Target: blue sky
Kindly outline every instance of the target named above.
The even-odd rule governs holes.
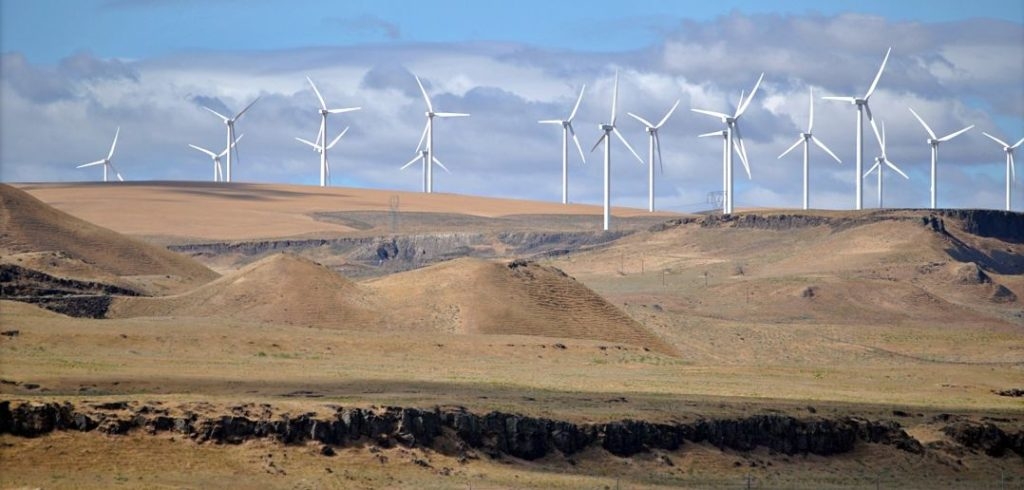
[[[245,181],[313,184],[318,178],[316,155],[293,140],[294,136],[315,137],[317,122],[306,74],[317,80],[331,104],[364,106],[364,110],[332,119],[332,130],[352,127],[331,157],[335,184],[418,190],[419,175],[394,170],[410,158],[422,127],[422,103],[412,73],[424,78],[441,110],[472,112],[470,120],[444,121],[438,128],[438,153],[454,173],[438,176],[439,191],[548,200],[560,198],[559,132],[535,120],[565,116],[582,84],[589,86],[576,125],[586,147],[598,138],[597,124],[607,118],[612,73],[622,72],[620,114],[629,111],[657,119],[678,97],[682,105],[662,132],[666,169],[658,184],[659,207],[684,211],[702,209],[707,192],[720,187],[720,146],[693,135],[718,128],[715,121],[688,111],[691,107],[724,110],[765,71],[765,83],[743,122],[754,180],[737,180],[737,207],[799,205],[798,155],[776,160],[806,122],[807,89],[822,95],[849,95],[866,89],[888,45],[894,52],[871,106],[887,123],[890,155],[912,178],[886,176],[886,203],[894,206],[921,207],[927,204],[927,151],[923,130],[905,108],[910,105],[943,135],[973,123],[976,129],[940,147],[940,204],[958,207],[1002,207],[1004,180],[1001,150],[981,135],[984,130],[1015,142],[1024,132],[1024,2],[860,1],[572,2],[169,0],[0,1],[0,181],[94,180],[97,173],[73,165],[103,157],[115,127],[123,127],[115,162],[128,179],[205,180],[210,176],[203,157],[186,145],[223,146],[223,126],[200,106],[235,111],[257,95],[263,99],[239,123],[239,132],[248,132],[236,178]],[[853,111],[846,105],[816,102],[816,133],[845,161],[841,167],[812,152],[812,206],[847,209],[852,202]],[[646,175],[627,153],[615,150],[615,203],[642,206],[646,200]],[[574,202],[600,201],[600,155],[596,151],[570,169],[570,196]],[[639,153],[647,150],[643,130],[629,118],[618,124]],[[1014,209],[1024,209],[1024,178],[1017,179]],[[865,203],[873,204],[874,179],[865,181]],[[866,160],[877,154],[877,143],[866,141]]]

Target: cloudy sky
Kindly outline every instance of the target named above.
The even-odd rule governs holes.
[[[75,165],[104,157],[118,125],[122,129],[114,164],[128,180],[211,180],[210,160],[187,144],[224,149],[224,125],[202,105],[224,112],[238,111],[256,97],[262,98],[236,125],[243,139],[233,180],[315,185],[319,180],[317,154],[293,138],[315,139],[319,124],[316,99],[304,77],[313,77],[331,107],[362,106],[362,111],[330,116],[330,137],[346,126],[351,128],[331,153],[333,184],[414,191],[421,187],[419,169],[397,170],[412,157],[424,123],[424,104],[412,74],[422,77],[437,110],[472,113],[471,117],[436,122],[436,154],[452,172],[436,174],[435,191],[556,201],[561,197],[560,129],[536,121],[567,116],[582,85],[587,89],[575,124],[587,154],[586,165],[570,154],[570,201],[600,203],[602,151],[589,152],[610,112],[613,73],[621,72],[618,128],[645,159],[647,133],[626,111],[657,121],[678,98],[680,107],[662,130],[664,172],[657,175],[658,208],[688,212],[706,209],[707,193],[721,189],[721,140],[695,136],[721,128],[720,121],[690,111],[691,107],[730,112],[763,71],[765,80],[741,123],[754,178],[748,181],[737,160],[736,206],[797,207],[801,204],[801,152],[777,159],[807,125],[808,90],[815,92],[815,134],[844,160],[839,165],[815,147],[811,152],[811,207],[845,209],[853,207],[855,109],[849,104],[820,100],[821,95],[860,95],[866,91],[889,45],[893,51],[871,104],[876,119],[885,122],[889,157],[911,177],[885,174],[885,205],[924,208],[929,200],[929,152],[925,131],[907,109],[912,106],[940,136],[973,124],[976,128],[939,147],[939,204],[945,207],[1003,208],[1006,194],[1003,150],[982,135],[983,130],[1012,143],[1024,136],[1024,5],[1019,0],[955,2],[917,1],[619,1],[559,2],[524,0],[509,2],[449,1],[95,0],[0,0],[0,180],[7,182],[100,180],[99,168],[75,169]],[[613,146],[613,201],[620,205],[646,206],[647,172],[619,143]],[[1014,210],[1024,210],[1024,174],[1014,184]],[[879,150],[870,129],[866,135],[865,170]],[[874,176],[865,181],[865,205],[876,205]]]

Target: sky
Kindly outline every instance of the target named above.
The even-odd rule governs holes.
[[[740,123],[751,168],[751,180],[737,161],[735,207],[800,207],[802,152],[776,158],[807,129],[809,90],[814,92],[814,134],[841,158],[841,165],[814,146],[810,152],[812,208],[849,209],[854,206],[854,106],[820,99],[822,95],[863,95],[890,45],[893,52],[870,103],[876,121],[885,123],[888,157],[910,177],[884,173],[885,207],[925,208],[929,203],[930,154],[925,130],[907,108],[912,107],[941,136],[973,124],[974,129],[938,147],[939,206],[1003,209],[1005,202],[1005,153],[982,130],[1013,144],[1024,135],[1024,3],[1017,1],[716,1],[581,2],[172,0],[0,0],[0,182],[94,181],[103,178],[100,168],[74,168],[107,155],[116,127],[121,129],[113,164],[127,180],[211,180],[211,161],[188,144],[223,150],[225,125],[202,106],[227,114],[261,98],[237,123],[239,160],[232,171],[234,181],[316,185],[319,181],[319,155],[293,138],[316,139],[319,123],[317,100],[305,77],[312,77],[331,107],[361,106],[363,110],[330,116],[328,137],[350,128],[330,154],[333,185],[417,191],[423,181],[417,165],[398,171],[414,154],[424,123],[424,102],[413,75],[421,76],[437,110],[472,113],[470,118],[437,120],[434,151],[451,173],[435,172],[436,192],[555,201],[561,200],[561,129],[536,121],[567,117],[583,84],[587,88],[574,124],[587,155],[570,154],[569,197],[572,202],[600,204],[602,192],[602,150],[590,152],[610,114],[614,73],[620,72],[617,127],[645,161],[648,148],[646,132],[628,112],[656,121],[679,99],[679,108],[660,130],[664,169],[656,174],[657,208],[685,213],[708,209],[707,195],[722,188],[721,140],[696,135],[721,129],[720,121],[691,111],[694,107],[730,113],[762,72],[765,78]],[[616,140],[612,150],[613,204],[646,207],[647,169]],[[880,151],[870,128],[865,133],[865,171]],[[1013,184],[1013,210],[1024,211],[1024,175]],[[864,180],[865,207],[878,205],[874,175]]]

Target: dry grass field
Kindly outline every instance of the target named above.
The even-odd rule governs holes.
[[[269,403],[284,410],[317,411],[327,406],[462,406],[476,412],[499,410],[580,423],[633,419],[667,422],[768,413],[808,417],[851,416],[896,421],[930,450],[921,456],[870,443],[842,456],[787,456],[760,449],[745,453],[697,443],[622,459],[595,447],[569,458],[553,454],[536,461],[484,457],[466,462],[437,451],[358,444],[324,457],[315,448],[255,440],[236,445],[199,444],[166,436],[58,432],[34,439],[0,435],[0,487],[87,488],[131,487],[400,488],[617,488],[735,487],[806,488],[967,488],[1024,485],[1024,466],[1017,454],[992,457],[971,450],[952,451],[935,418],[942,413],[998,422],[1008,431],[1024,429],[1024,401],[995,391],[1024,387],[1024,298],[1024,243],[968,233],[956,217],[946,217],[942,234],[921,223],[926,211],[750,212],[728,222],[616,209],[620,234],[602,239],[598,207],[400,193],[402,229],[388,228],[390,192],[244,184],[142,183],[129,185],[65,184],[19,186],[52,209],[2,185],[0,263],[133,289],[143,297],[115,296],[103,319],[69,317],[21,302],[0,301],[0,327],[19,334],[0,338],[0,399],[91,403],[112,400],[205,405],[217,410],[241,403]],[[174,254],[161,247],[205,243],[233,244],[320,238],[499,232],[508,228],[595,238],[512,266],[516,251],[501,244],[459,248],[462,257],[353,279],[339,274],[330,246],[260,249],[241,260],[237,252]]]

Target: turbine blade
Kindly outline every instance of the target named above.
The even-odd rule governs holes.
[[[323,144],[325,140],[325,135],[326,127],[325,129],[326,121],[326,117],[321,117],[321,123],[319,127],[317,136],[316,141],[317,145]]]
[[[876,163],[868,170],[864,173],[863,177],[865,178],[874,171],[880,168],[880,162],[876,160]]]
[[[421,91],[427,106],[429,112],[433,112],[433,108],[429,97],[421,81],[418,76],[414,75]]]
[[[119,134],[119,127],[117,127],[113,141],[107,157],[108,160],[111,159],[114,153],[116,146]]]
[[[740,131],[736,125],[736,139],[738,144],[733,146],[738,152],[742,163],[748,176],[748,179],[752,179],[752,177],[746,150]]]
[[[581,90],[575,105],[567,120],[567,121],[571,122],[574,118],[579,108],[585,91],[586,85],[584,84],[581,88]]]
[[[118,180],[122,182],[124,181],[124,179],[121,174],[117,171],[113,164],[108,161],[107,164],[114,173]]]
[[[436,115],[435,116],[443,118],[452,117],[469,117],[470,115],[471,114],[465,113],[460,113],[442,112],[438,112],[434,114]]]
[[[246,112],[257,102],[260,100],[261,96],[257,96],[254,100],[238,113],[237,113],[233,119],[236,120],[238,119]]]
[[[1015,164],[1014,160],[1012,151],[1009,155],[1009,156],[1011,179],[1012,182],[1015,182]]]
[[[361,110],[361,107],[353,107],[349,108],[332,109],[328,110],[329,115],[330,114],[337,114],[351,112]]]
[[[726,114],[719,112],[707,110],[691,108],[691,111],[694,112],[711,116],[719,118],[724,120],[730,117]]]
[[[950,134],[938,139],[938,141],[944,142],[952,139],[959,135],[968,131],[974,127],[974,124],[964,128],[956,132]],[[1024,139],[1021,140],[1024,141]]]
[[[325,101],[315,84],[308,75],[306,78],[314,91],[315,94],[320,103],[323,110],[327,110],[327,106]]]
[[[874,133],[876,137],[876,141],[877,141],[881,149],[883,154],[885,153],[885,148],[884,139],[877,126],[873,119],[869,119],[870,124]]]
[[[659,122],[655,127],[657,129],[664,125],[674,112],[680,103],[680,99],[677,99],[673,106]]]
[[[603,142],[606,137],[607,139],[608,133],[604,132],[601,137],[600,137],[592,148],[591,151],[592,152]]]
[[[809,87],[809,121],[808,126],[807,133],[812,133],[813,126],[814,120],[814,107],[813,100],[814,102],[813,91],[813,87]]]
[[[764,73],[762,72],[757,81],[754,87],[751,92],[743,102],[740,107],[737,111],[735,117],[740,117],[747,109],[755,95],[759,87],[762,82],[764,77]]]
[[[663,158],[661,148],[660,137],[656,131],[653,135],[653,137],[655,140],[655,146],[657,150],[657,155],[658,157],[660,170],[662,175],[664,174],[664,169]]]
[[[187,145],[192,148],[202,152],[208,155],[212,158],[214,158],[218,156],[218,155],[209,150],[206,149],[192,144]]]
[[[888,167],[889,167],[894,170],[906,179],[910,180],[909,179],[909,176],[906,174],[901,170],[892,162],[887,159],[884,160],[884,161]]]
[[[561,120],[539,120],[538,123],[543,124],[560,124],[560,125],[564,122]]]
[[[1019,139],[1014,145],[1010,146],[1011,149],[1014,149],[1018,147],[1023,143],[1024,143],[1024,138]]]
[[[214,114],[219,117],[225,122],[226,122],[231,119],[210,108],[206,106],[203,106],[203,108]]]
[[[643,160],[618,130],[616,127],[612,130],[615,134],[620,140],[630,151],[636,158],[639,163],[642,164],[645,162]]]
[[[609,124],[613,126],[615,125],[616,119],[617,104],[618,82],[619,79],[618,74],[618,70],[616,70],[615,73],[613,93],[613,98],[612,105],[611,116]]]
[[[318,143],[314,143],[307,140],[299,137],[295,137],[296,140],[303,143],[308,145],[319,151],[320,150],[320,146]]]
[[[233,147],[233,146],[237,145],[237,143],[243,139],[245,135],[243,132],[241,135],[240,135],[233,141],[231,146]]]
[[[700,134],[697,136],[702,138],[704,137],[719,136],[723,136],[723,131],[719,130],[720,131],[716,131]]]
[[[777,159],[780,159],[787,154],[796,148],[804,141],[803,137],[801,137],[791,146],[782,153],[779,155]]]
[[[570,121],[567,125],[574,142],[578,150],[581,157],[582,163],[586,164],[585,156],[578,138]]]
[[[450,174],[451,173],[448,168],[443,165],[436,157],[433,157],[433,162],[435,163],[442,168],[445,172]]]
[[[929,135],[932,139],[937,139],[937,137],[933,131],[926,123],[912,108],[908,107],[909,110],[920,123],[926,130]]]
[[[347,132],[349,129],[349,127],[346,127],[342,132],[338,134],[334,140],[327,146],[327,149],[331,149]]]
[[[892,49],[893,48],[889,47],[884,58],[882,63],[876,75],[864,98],[868,100],[875,90],[883,72]]]
[[[96,161],[76,166],[76,168],[83,168],[98,165],[107,163],[106,162],[106,160],[99,160],[97,161]]]
[[[649,128],[654,128],[655,126],[651,123],[645,119],[631,112],[627,112],[627,114],[640,122]]]
[[[814,143],[827,153],[834,159],[839,163],[842,163],[840,159],[821,141],[819,139],[812,135],[811,138]]]
[[[983,134],[1004,147],[1009,147],[1010,145],[1000,139],[995,137],[990,134],[983,132]]]
[[[403,170],[415,163],[422,160],[423,158],[422,154],[417,154],[414,158],[400,168],[400,170]]]
[[[416,148],[416,151],[420,151],[420,150],[423,146],[425,140],[426,140],[428,129],[429,131],[429,121],[425,125],[418,144]]]
[[[825,100],[830,100],[847,102],[853,104],[857,100],[853,97],[837,96],[823,96],[822,99]]]

